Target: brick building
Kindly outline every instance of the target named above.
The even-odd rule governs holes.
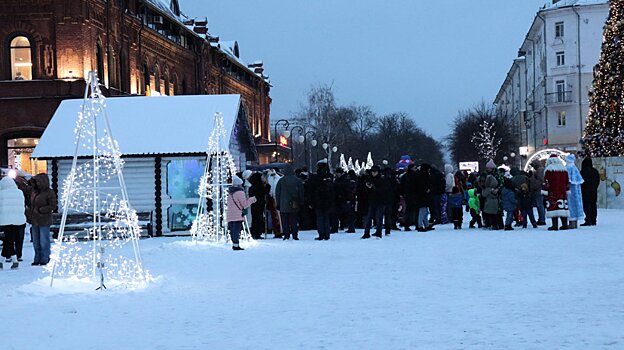
[[[247,65],[240,59],[238,42],[224,42],[208,32],[207,20],[188,19],[181,14],[178,0],[1,0],[0,5],[0,131],[0,166],[18,166],[31,173],[46,171],[45,164],[30,160],[30,154],[62,99],[83,98],[85,83],[84,78],[89,70],[97,70],[103,90],[107,96],[202,94],[240,94],[244,110],[257,144],[267,143],[270,137],[270,84],[260,61]],[[270,156],[260,154],[261,162]]]

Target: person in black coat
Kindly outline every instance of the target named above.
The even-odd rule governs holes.
[[[266,204],[267,187],[262,178],[262,173],[256,172],[249,177],[250,186],[248,195],[251,197],[255,197],[257,201],[251,205],[252,224],[250,229],[253,240],[263,239],[262,235],[265,231],[265,220],[264,216]]]
[[[397,224],[398,220],[398,210],[400,199],[399,184],[396,172],[393,168],[386,167],[383,172],[383,175],[386,180],[388,187],[388,191],[385,197],[386,201],[386,207],[384,212],[385,232],[386,236],[391,234],[391,230],[398,230]]]
[[[343,229],[347,229],[347,233],[355,233],[355,228],[354,224],[355,216],[355,211],[354,207],[355,203],[356,179],[352,177],[341,168],[337,168],[335,174],[335,179],[334,183],[335,189],[335,196],[336,206],[335,217],[332,223],[332,232],[337,232],[338,228]]]
[[[334,194],[334,188],[333,177],[330,171],[326,160],[322,160],[317,163],[317,173],[312,175],[310,179],[310,190],[312,194],[312,206],[315,210],[318,236],[315,240],[330,240],[330,214],[334,208],[335,201]]]
[[[388,197],[389,186],[386,179],[381,174],[379,166],[373,165],[370,170],[371,174],[367,179],[365,185],[367,189],[369,206],[365,221],[364,234],[361,239],[367,239],[371,237],[370,230],[371,230],[372,222],[374,221],[376,229],[374,236],[381,238],[382,234],[383,219],[386,206],[388,201],[387,197]],[[390,223],[386,222],[386,226]]]
[[[582,197],[584,213],[585,213],[585,222],[579,226],[592,226],[596,225],[597,215],[597,192],[600,181],[600,176],[598,171],[593,166],[592,158],[588,156],[582,162],[582,167],[580,172],[584,182],[581,186]]]
[[[421,164],[417,173],[416,184],[417,184],[416,201],[416,205],[418,206],[419,210],[417,225],[417,231],[422,232],[434,229],[429,223],[428,217],[429,215],[429,208],[434,203],[432,197],[432,179],[437,182],[437,176],[431,176],[432,167],[428,164],[424,163]]]
[[[406,173],[400,178],[400,191],[403,196],[406,205],[403,227],[404,225],[404,231],[411,231],[410,226],[416,222],[418,210],[418,207],[416,203],[416,179],[417,175],[416,172],[417,168],[414,164],[410,164],[407,169]]]

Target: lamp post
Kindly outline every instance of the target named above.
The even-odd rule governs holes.
[[[332,166],[331,163],[332,153],[336,153],[338,151],[338,147],[336,146],[332,146],[328,143],[326,142],[322,144],[322,148],[326,151],[327,155],[328,165],[330,168],[331,170]]]
[[[276,163],[278,160],[278,144],[279,138],[277,132],[278,125],[281,123],[284,124],[285,131],[288,131],[289,123],[289,121],[285,119],[280,119],[275,123],[274,128],[275,146],[274,159]]]
[[[297,139],[298,142],[301,143],[305,142],[304,132],[305,132],[304,128],[302,126],[296,125],[298,126],[293,126],[290,131],[290,137],[291,157],[291,161],[294,165],[294,147],[293,138],[295,131],[298,131],[299,136]]]
[[[315,147],[317,146],[316,135],[314,131],[309,131],[304,134],[304,141],[305,149],[304,147],[305,157],[305,163],[308,168],[308,171],[311,171],[311,149],[309,150],[310,154],[308,159],[308,155],[307,140],[309,134],[313,139],[311,140],[311,144],[314,148]],[[310,162],[309,164],[308,160],[309,158]],[[318,159],[318,154],[317,157]]]

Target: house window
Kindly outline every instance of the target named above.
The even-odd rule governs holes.
[[[565,52],[561,51],[556,53],[556,65],[559,66],[564,66],[565,64]]]
[[[558,115],[558,127],[565,127],[566,125],[566,112],[564,111],[559,111],[557,115]]]
[[[32,80],[32,47],[29,39],[23,36],[18,36],[11,40],[10,45],[11,72],[13,80]]]
[[[564,35],[564,22],[556,22],[555,25],[555,37],[558,38],[562,38]]]
[[[558,80],[555,85],[556,89],[556,102],[561,103],[566,102],[565,100],[565,96],[566,90],[565,92],[566,85],[565,80]]]

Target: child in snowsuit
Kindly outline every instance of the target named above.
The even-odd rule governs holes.
[[[504,229],[507,231],[513,230],[511,225],[514,220],[514,213],[517,207],[516,195],[511,179],[504,179],[504,186],[502,189],[502,193],[503,209],[506,214],[505,225]]]
[[[468,182],[467,185],[468,190],[466,192],[469,211],[471,216],[471,220],[468,228],[475,228],[476,223],[480,229],[482,226],[482,221],[480,213],[481,213],[479,196],[476,188],[472,188],[472,183]]]
[[[249,208],[252,204],[256,202],[256,198],[254,197],[247,198],[243,189],[243,180],[235,175],[232,178],[232,186],[230,187],[227,202],[227,215],[228,229],[230,232],[231,240],[233,245],[232,249],[235,250],[245,250],[239,246],[239,240],[244,218],[243,210]]]
[[[518,201],[518,205],[521,211],[523,219],[523,228],[527,228],[527,216],[530,220],[533,228],[537,228],[537,224],[536,220],[534,216],[533,207],[533,194],[529,190],[529,186],[523,182],[520,187],[520,191],[517,197]]]
[[[452,189],[452,193],[448,196],[448,201],[452,214],[451,218],[454,225],[454,229],[460,229],[463,221],[463,208],[464,196],[460,192],[458,187],[454,186]]]

